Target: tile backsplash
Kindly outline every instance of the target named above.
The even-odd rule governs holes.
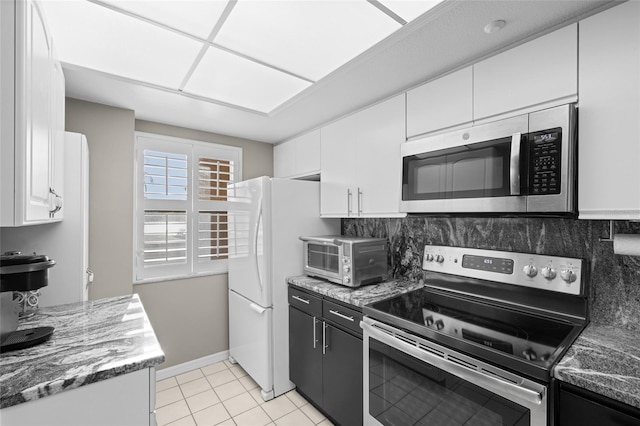
[[[589,303],[591,322],[622,327],[633,330],[640,330],[640,257],[619,255],[614,255],[612,242],[600,242],[599,237],[609,237],[609,222],[554,218],[494,218],[410,216],[402,219],[376,218],[342,220],[342,234],[350,236],[387,238],[390,244],[389,266],[394,278],[415,281],[423,278],[421,262],[424,245],[431,244],[535,253],[586,259],[589,266]],[[621,234],[640,234],[640,223],[616,221],[615,232]]]

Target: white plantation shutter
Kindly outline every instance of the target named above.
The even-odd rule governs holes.
[[[241,148],[141,133],[137,133],[136,212],[136,257],[135,280],[140,281],[174,278],[196,274],[226,272],[226,263],[229,253],[229,228],[227,192],[230,184],[239,180],[241,173]]]

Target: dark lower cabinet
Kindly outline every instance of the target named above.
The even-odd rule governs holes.
[[[334,422],[343,426],[356,426],[363,424],[363,382],[362,378],[363,362],[363,344],[361,335],[354,333],[355,324],[359,324],[361,314],[312,295],[290,288],[289,293],[289,351],[290,379],[301,393],[318,407]],[[323,316],[323,311],[340,321],[346,321],[347,326],[343,327],[340,322],[331,322],[335,319]]]
[[[626,405],[608,398],[580,388],[570,385],[561,382],[558,401],[558,413],[556,426],[640,426],[640,409]]]

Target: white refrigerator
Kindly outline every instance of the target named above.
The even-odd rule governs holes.
[[[320,219],[320,186],[318,182],[259,177],[232,185],[230,190],[229,233],[229,351],[231,361],[239,364],[261,388],[263,399],[269,400],[295,388],[289,377],[287,276],[303,275],[303,247],[299,237],[305,235],[340,234],[340,219]]]
[[[87,138],[80,133],[65,132],[64,165],[63,220],[56,223],[19,227],[2,228],[0,249],[3,253],[7,251],[21,251],[25,253],[34,252],[45,255],[57,262],[48,272],[48,286],[40,288],[39,307],[51,306],[88,300],[88,286],[92,275],[88,268],[88,240],[89,160]]]

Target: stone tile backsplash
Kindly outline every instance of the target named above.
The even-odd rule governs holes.
[[[393,278],[413,281],[422,280],[424,273],[420,266],[424,245],[431,244],[535,253],[587,259],[589,267],[589,302],[591,322],[621,327],[632,330],[640,330],[640,257],[632,256],[614,255],[612,242],[599,242],[599,237],[609,237],[609,222],[556,218],[490,218],[410,216],[402,219],[376,218],[342,220],[342,233],[349,236],[378,237],[387,238],[390,244],[389,265]],[[640,222],[616,221],[615,233],[640,234]]]

